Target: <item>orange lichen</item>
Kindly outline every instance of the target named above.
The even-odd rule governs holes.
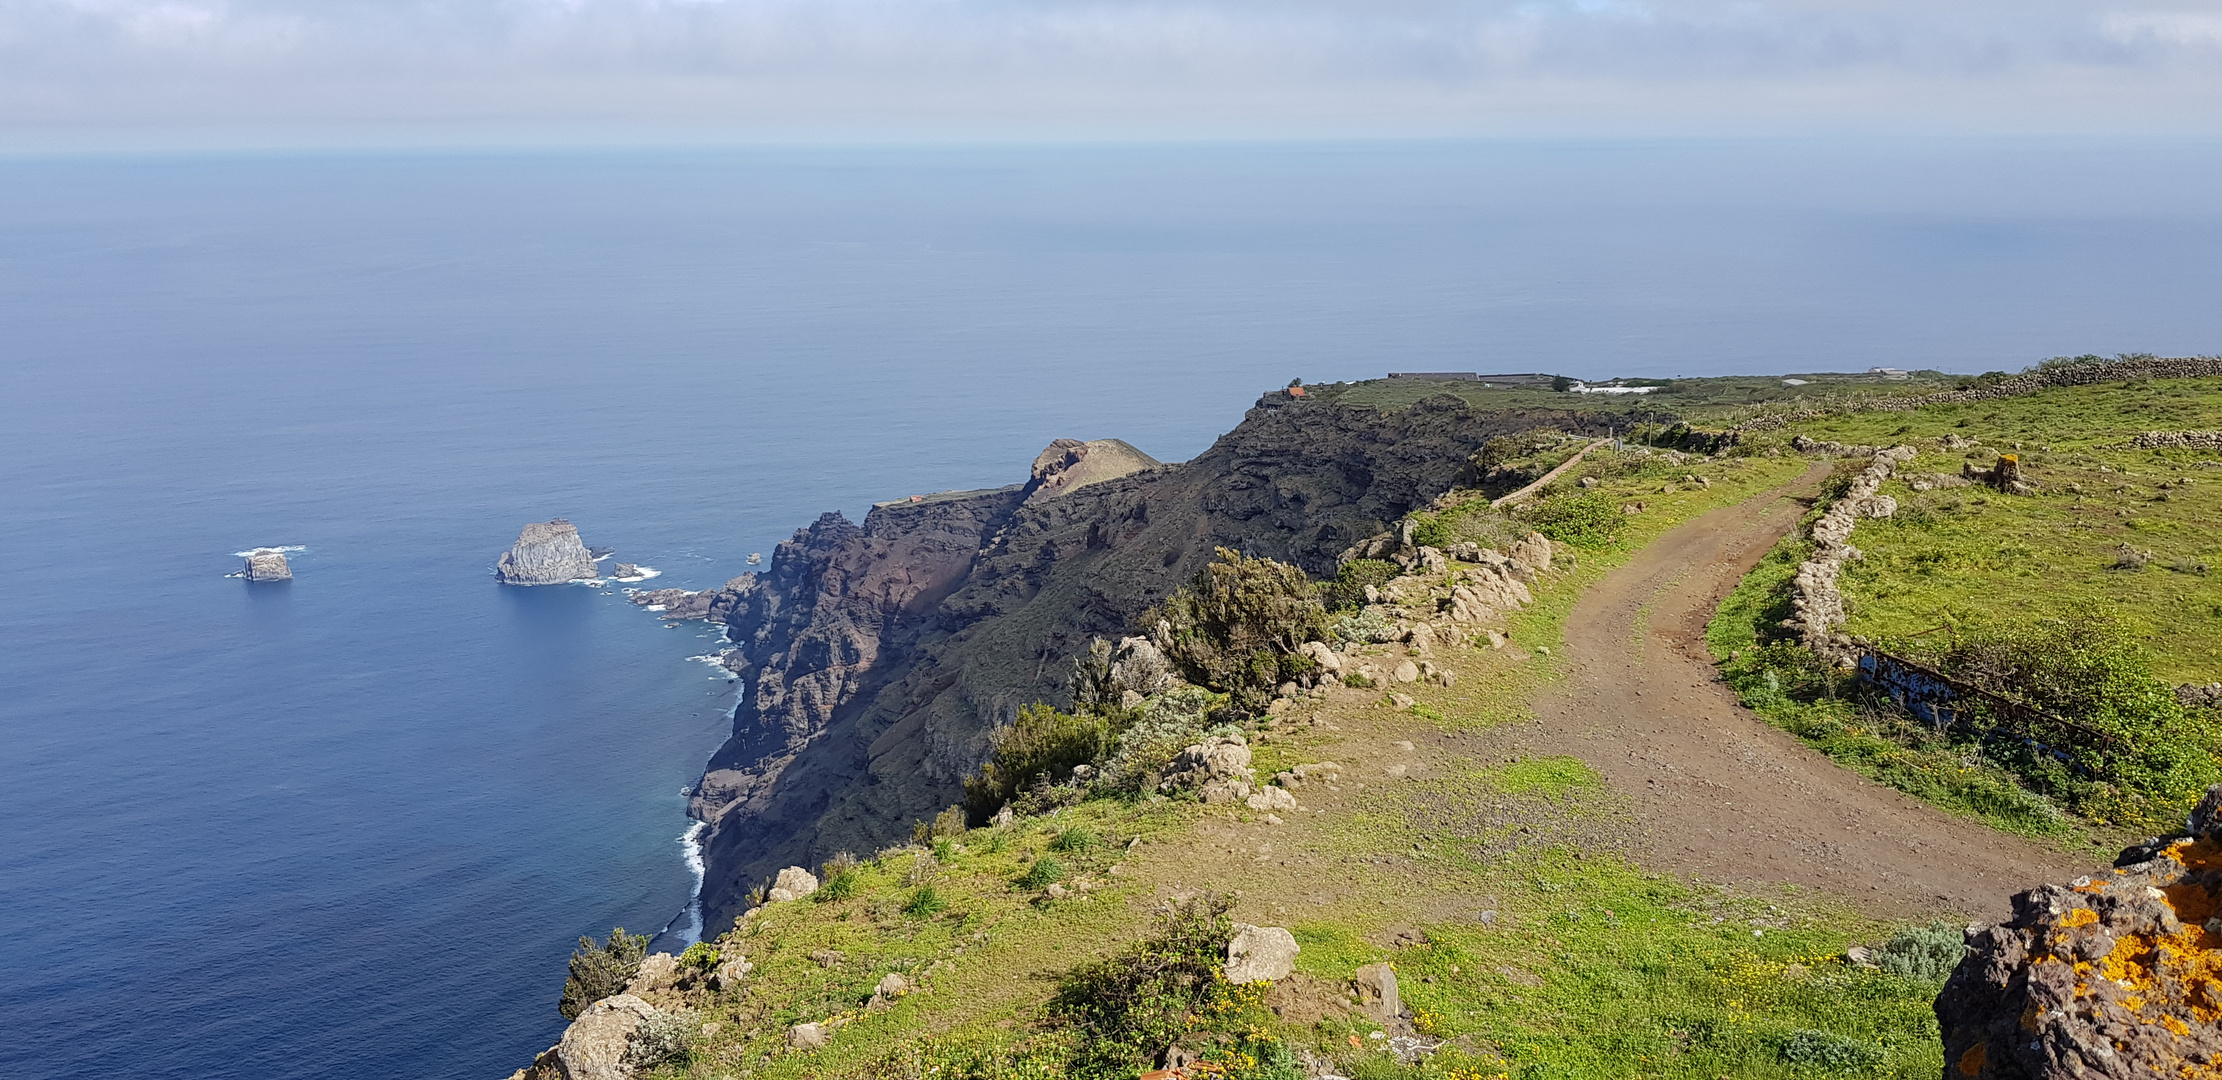
[[[2160,854],[2194,870],[2222,869],[2222,842],[2206,839],[2178,841],[2164,848]]]
[[[1958,1070],[1964,1075],[1972,1077],[1980,1074],[1986,1062],[1987,1056],[1987,1043],[1979,1042],[1962,1054],[1957,1063]]]
[[[2060,926],[2069,929],[2096,924],[2099,920],[2097,913],[2090,909],[2075,909],[2068,912],[2060,921]]]

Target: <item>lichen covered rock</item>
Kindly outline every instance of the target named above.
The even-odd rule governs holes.
[[[1255,777],[1251,767],[1252,751],[1240,735],[1208,738],[1202,743],[1187,747],[1167,766],[1160,789],[1168,793],[1193,789],[1205,803],[1240,802],[1251,796]]]
[[[2216,786],[2192,815],[2189,833],[2129,848],[2113,868],[2066,885],[2047,885],[2014,897],[2014,918],[1996,926],[1969,930],[1967,954],[1935,1003],[1946,1054],[1946,1076],[1996,1080],[2222,1076],[2222,911],[2222,785]]]

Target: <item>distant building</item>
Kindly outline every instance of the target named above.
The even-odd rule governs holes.
[[[1570,392],[1585,394],[1648,394],[1661,388],[1656,386],[1629,386],[1623,385],[1616,381],[1608,384],[1592,385],[1576,382],[1568,388]]]
[[[1868,373],[1872,375],[1877,375],[1887,379],[1903,379],[1910,378],[1910,373],[1905,370],[1883,367],[1871,367]]]
[[[1555,375],[1535,373],[1507,374],[1483,374],[1471,372],[1390,372],[1386,378],[1438,381],[1462,381],[1483,383],[1486,388],[1551,388]]]
[[[1781,381],[1783,386],[1792,387],[1810,385],[1808,380],[1793,378],[1786,378]]]

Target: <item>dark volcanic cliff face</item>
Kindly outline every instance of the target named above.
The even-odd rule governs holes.
[[[1336,554],[1452,486],[1475,449],[1492,436],[1544,426],[1579,432],[1591,426],[1577,413],[1480,411],[1445,395],[1390,414],[1272,395],[1198,459],[1095,482],[1043,499],[1026,498],[1042,483],[873,509],[860,528],[831,513],[777,549],[767,574],[739,578],[712,602],[737,647],[742,689],[732,736],[711,761],[690,812],[708,824],[704,902],[708,932],[720,932],[744,910],[747,891],[786,865],[813,865],[839,850],[866,852],[908,835],[910,825],[959,800],[961,780],[982,760],[988,730],[1034,700],[1064,702],[1070,661],[1096,635],[1116,635],[1226,546],[1295,563],[1316,575],[1332,574]]]

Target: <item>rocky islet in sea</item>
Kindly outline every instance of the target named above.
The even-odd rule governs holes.
[[[511,549],[502,555],[497,565],[497,576],[502,583],[516,585],[550,585],[598,578],[594,554],[584,545],[574,524],[561,517],[544,522],[528,523]]]
[[[251,582],[290,581],[293,577],[289,564],[282,551],[270,548],[258,548],[246,554],[243,570],[237,575]]]

